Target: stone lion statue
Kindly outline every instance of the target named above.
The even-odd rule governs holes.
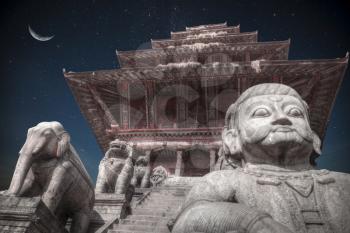
[[[310,127],[308,105],[294,89],[284,84],[258,84],[248,89],[227,110],[225,130],[223,132],[223,150],[236,161],[240,161],[241,165],[232,170],[222,170],[213,172],[206,175],[203,182],[193,186],[187,197],[182,209],[170,227],[173,233],[202,232],[219,233],[230,232],[309,233],[313,232],[322,233],[341,233],[350,232],[350,174],[317,169],[315,160],[320,151],[320,139]]]
[[[129,185],[134,172],[133,157],[133,148],[125,142],[117,139],[109,143],[110,147],[101,161],[99,167],[99,171],[96,183],[95,192],[98,193],[116,193],[121,194],[125,193]]]
[[[151,170],[150,161],[150,157],[146,155],[147,156],[139,156],[136,161],[135,163],[135,167],[133,176],[131,181],[131,185],[138,188],[149,188],[150,186],[150,180]]]

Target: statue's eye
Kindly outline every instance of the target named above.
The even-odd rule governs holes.
[[[303,112],[298,108],[294,107],[290,109],[289,109],[287,113],[287,115],[294,117],[303,117]]]
[[[254,117],[267,117],[271,115],[268,109],[264,108],[259,108],[255,110],[252,115]]]
[[[43,135],[46,136],[51,136],[52,134],[53,133],[49,130],[47,130],[43,132]]]

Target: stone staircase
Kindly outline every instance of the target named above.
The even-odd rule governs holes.
[[[191,186],[173,185],[171,186],[162,186],[149,189],[142,189],[143,194],[141,198],[134,203],[134,207],[132,209],[132,213],[125,218],[120,220],[119,224],[114,224],[112,229],[108,229],[108,233],[139,233],[143,232],[148,233],[169,233],[169,231],[166,224],[176,213],[185,199],[185,197]]]

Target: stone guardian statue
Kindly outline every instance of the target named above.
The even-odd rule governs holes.
[[[94,203],[94,191],[92,181],[78,155],[70,143],[70,137],[61,124],[55,121],[53,122],[42,122],[33,127],[28,130],[27,138],[19,153],[19,156],[9,189],[5,191],[2,195],[22,197],[30,197],[41,196],[41,200],[56,217],[64,228],[68,217],[72,218],[72,222],[70,232],[75,233],[85,233],[89,227],[90,216]]]
[[[172,233],[196,232],[220,233],[233,232],[242,232],[255,233],[259,232],[282,233],[339,233],[350,232],[350,175],[326,170],[318,170],[315,166],[315,155],[320,153],[320,139],[310,127],[308,107],[306,103],[295,90],[284,84],[259,84],[248,89],[227,110],[226,121],[226,127],[223,137],[223,148],[235,161],[240,161],[241,165],[231,170],[222,170],[213,172],[206,175],[203,182],[194,186],[189,193],[180,213],[174,221]]]
[[[125,142],[117,139],[109,143],[110,147],[101,161],[99,167],[99,172],[97,178],[95,191],[98,193],[111,193],[124,194],[127,190],[130,184],[132,176],[134,171],[133,156],[133,148]]]

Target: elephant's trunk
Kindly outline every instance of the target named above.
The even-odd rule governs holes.
[[[31,160],[32,156],[24,153],[21,153],[17,162],[13,177],[9,188],[8,193],[12,195],[19,195],[23,184],[28,172],[32,162]]]

